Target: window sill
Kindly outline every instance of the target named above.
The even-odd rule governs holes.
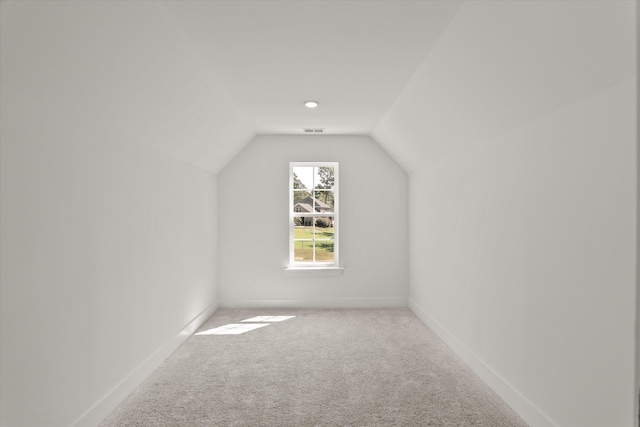
[[[343,274],[344,268],[340,267],[285,267],[285,276],[302,277],[307,277],[320,276],[324,277],[331,276],[339,276]]]

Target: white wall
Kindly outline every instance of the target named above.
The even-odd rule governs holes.
[[[196,90],[211,93],[205,69],[163,17],[162,9],[150,2],[2,2],[1,114],[1,293],[0,396],[1,426],[94,426],[216,307],[216,175],[198,166],[214,169],[220,159],[197,166],[183,160],[198,152],[203,141],[210,143],[211,118],[196,115],[176,116],[174,109],[191,100],[185,111],[198,108],[211,112],[209,100],[192,95]],[[139,22],[156,23],[157,34],[149,34]],[[223,157],[231,155],[227,145],[220,152]]]
[[[272,136],[258,136],[220,172],[218,184],[219,241],[219,296],[221,306],[379,306],[406,305],[408,291],[407,175],[370,137],[342,136]],[[289,161],[339,161],[340,197],[340,263],[344,268],[344,275],[336,277],[286,277],[284,269],[288,262]]]
[[[410,171],[410,307],[429,325],[532,426],[619,427],[635,425],[635,371],[637,172],[636,4],[632,2],[497,2],[466,2],[374,133],[376,140]]]
[[[216,185],[214,175],[116,133],[98,135],[81,118],[2,88],[2,107],[2,295],[1,326],[2,426],[35,425],[61,426],[71,424],[156,352],[176,337],[185,326],[215,302]]]
[[[634,85],[629,82],[500,137],[484,147],[411,174],[411,296],[414,307],[477,360],[470,363],[487,365],[553,424],[561,426],[631,426],[634,407],[635,242],[635,184]]]

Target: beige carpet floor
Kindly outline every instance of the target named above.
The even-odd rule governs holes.
[[[194,335],[169,358],[102,423],[101,427],[130,426],[462,426],[527,426],[524,422],[423,324],[406,308],[396,309],[220,309],[200,328],[200,332],[257,316],[288,315],[296,317],[237,335]]]

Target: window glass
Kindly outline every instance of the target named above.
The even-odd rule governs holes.
[[[337,210],[338,192],[338,163],[290,163],[290,264],[296,265],[337,265],[337,230],[338,214]]]

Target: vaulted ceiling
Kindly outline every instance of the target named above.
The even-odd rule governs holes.
[[[420,65],[458,10],[461,2],[393,1],[328,1],[274,2],[270,1],[202,2],[167,1],[166,6],[220,81],[232,94],[259,133],[301,133],[303,127],[323,128],[325,134],[370,134]],[[321,106],[311,111],[302,106],[307,99],[318,100]]]
[[[213,172],[219,171],[257,134],[303,133],[302,128],[323,128],[326,134],[370,134],[407,170],[452,155],[634,77],[634,58],[628,56],[634,25],[633,2],[445,1],[218,1],[185,0],[124,2],[88,1],[52,2],[2,2],[2,56],[0,76],[3,90],[14,90],[67,110],[99,131],[121,134]],[[301,104],[308,99],[320,101],[320,107],[310,111]]]

